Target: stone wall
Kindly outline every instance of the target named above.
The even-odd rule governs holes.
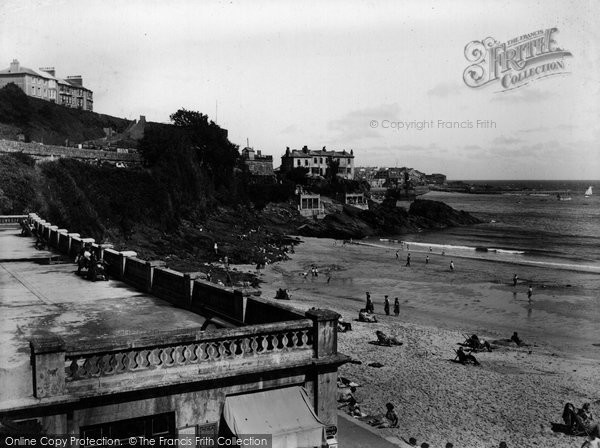
[[[136,153],[120,153],[109,151],[82,149],[50,145],[44,145],[37,143],[29,143],[0,139],[0,153],[21,153],[29,155],[37,159],[46,159],[71,158],[86,161],[115,162],[121,162],[129,164],[141,164],[141,156]]]

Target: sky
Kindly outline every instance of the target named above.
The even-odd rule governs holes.
[[[449,179],[600,179],[600,4],[597,0],[451,1],[266,1],[124,0],[3,0],[0,9],[0,68],[7,68],[14,57],[28,68],[55,66],[57,76],[83,75],[84,85],[94,91],[94,111],[133,120],[144,114],[149,121],[169,122],[169,115],[181,108],[200,111],[229,131],[230,141],[244,147],[248,138],[251,147],[273,156],[277,167],[286,147],[337,150],[354,149],[356,166],[408,166],[427,173],[445,173]],[[524,86],[506,91],[498,80],[477,88],[467,86],[462,75],[470,64],[465,55],[466,44],[491,37],[501,43],[541,30],[555,28],[554,45],[572,54],[561,59],[564,68],[557,74],[530,80]]]

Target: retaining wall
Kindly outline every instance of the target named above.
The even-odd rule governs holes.
[[[0,139],[0,153],[21,153],[29,155],[35,158],[72,158],[82,160],[93,161],[93,160],[113,162],[122,162],[132,164],[141,164],[141,156],[137,153],[121,153],[110,151],[83,149],[50,145],[45,145],[37,143],[29,143]]]

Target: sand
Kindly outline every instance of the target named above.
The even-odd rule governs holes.
[[[457,447],[496,447],[505,440],[509,447],[579,447],[585,439],[551,431],[551,422],[560,423],[563,404],[569,400],[579,407],[585,401],[591,402],[596,415],[600,415],[600,330],[597,292],[600,288],[600,275],[457,258],[432,253],[430,264],[424,265],[425,253],[412,251],[411,268],[405,267],[406,251],[396,260],[394,248],[333,244],[333,240],[305,238],[290,261],[269,265],[261,275],[263,297],[273,298],[278,287],[288,288],[292,299],[289,303],[303,309],[314,307],[334,309],[352,323],[353,331],[338,334],[339,351],[363,363],[342,365],[340,374],[360,384],[357,395],[362,411],[370,414],[383,413],[388,400],[396,405],[400,421],[399,428],[378,430],[382,435],[427,442],[433,447],[443,447],[450,441]],[[516,330],[529,347],[502,346],[490,353],[477,353],[481,366],[463,365],[453,362],[454,351],[464,339],[463,335],[476,333],[487,340],[508,338]],[[369,324],[354,321],[365,302],[365,291],[370,291],[379,323]],[[385,316],[383,312],[383,294],[401,299],[400,317]],[[372,346],[377,329],[404,341],[400,347]],[[305,278],[300,274],[310,270],[311,263],[318,266],[320,276]],[[529,283],[534,285],[533,301],[529,304],[526,294]],[[514,289],[511,276],[517,272],[522,282]],[[368,367],[371,362],[383,363],[383,368]],[[449,270],[450,258],[454,260],[455,272]],[[327,272],[332,274],[327,284]]]

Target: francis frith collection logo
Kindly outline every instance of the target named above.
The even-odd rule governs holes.
[[[465,57],[471,64],[463,71],[463,78],[466,85],[472,88],[479,88],[496,82],[500,84],[502,91],[510,90],[521,87],[535,80],[550,76],[568,73],[565,61],[566,57],[573,56],[570,52],[558,47],[555,38],[558,28],[548,28],[523,35],[501,43],[491,37],[478,41],[473,41],[465,46]]]

